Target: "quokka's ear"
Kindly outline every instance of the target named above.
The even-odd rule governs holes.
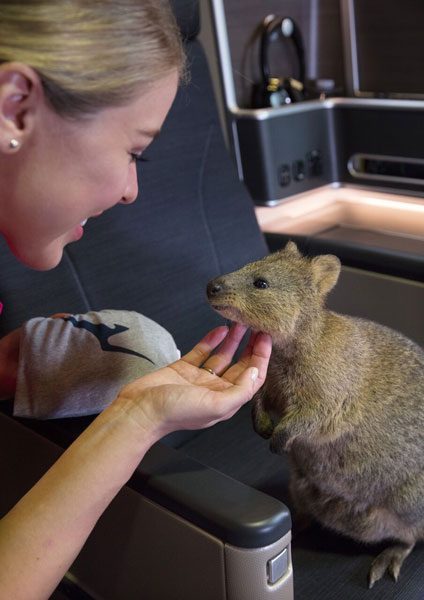
[[[302,256],[297,247],[296,243],[290,240],[291,241],[288,241],[284,248],[281,250],[286,254],[291,254],[289,255],[294,256],[301,257]]]
[[[341,269],[341,264],[339,259],[333,255],[323,255],[313,258],[311,262],[313,279],[322,295],[326,294],[336,285]]]

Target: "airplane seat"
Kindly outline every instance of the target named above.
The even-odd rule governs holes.
[[[86,224],[83,239],[67,247],[60,265],[51,271],[40,273],[21,265],[12,255],[3,239],[0,243],[0,297],[5,307],[0,320],[0,336],[28,319],[60,312],[83,312],[108,308],[134,310],[160,323],[172,333],[180,350],[185,353],[211,328],[223,322],[207,303],[205,290],[208,280],[263,256],[269,251],[256,221],[252,201],[239,180],[224,144],[205,55],[197,37],[199,29],[199,8],[197,0],[175,0],[172,4],[184,38],[190,73],[190,82],[182,84],[159,138],[144,152],[147,161],[138,166],[139,198],[130,206],[120,205]],[[107,600],[141,598],[148,600],[259,600],[267,598],[293,599],[290,546],[291,520],[287,507],[280,501],[192,459],[178,447],[199,437],[202,432],[176,432],[150,450],[130,481],[107,509],[56,593],[57,597],[89,597]],[[13,418],[11,402],[1,402],[0,407],[0,514],[4,514],[35,482],[93,417],[40,421]]]
[[[377,598],[418,599],[423,582],[419,567],[424,554],[420,547],[406,560],[398,585],[386,579],[367,592],[366,573],[375,548],[368,549],[314,526],[292,537],[288,490],[289,461],[270,452],[267,443],[253,431],[248,404],[229,420],[204,431],[174,433],[152,447],[133,476],[104,513],[53,598],[91,598],[105,600],[293,600]],[[253,204],[238,176],[224,143],[205,55],[197,36],[199,31],[199,3],[195,0],[173,0],[173,6],[184,38],[191,78],[181,87],[160,135],[145,152],[146,161],[139,165],[139,199],[129,207],[120,205],[87,223],[82,240],[67,247],[60,265],[52,271],[40,273],[19,265],[2,240],[0,244],[0,298],[5,305],[0,321],[0,336],[30,318],[60,312],[82,312],[106,308],[135,310],[160,323],[172,333],[181,351],[186,352],[211,328],[223,322],[206,301],[205,286],[210,279],[269,253],[256,219]],[[0,514],[4,514],[59,456],[62,451],[88,423],[93,416],[45,421],[13,418],[12,403],[0,404]]]

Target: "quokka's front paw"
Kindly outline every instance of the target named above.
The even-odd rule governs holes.
[[[295,438],[288,429],[280,426],[277,426],[274,430],[270,442],[270,449],[272,453],[279,454],[283,454],[289,451],[292,443]]]
[[[262,409],[260,401],[256,401],[253,405],[252,412],[252,417],[253,425],[255,432],[261,436],[266,439],[270,438],[274,430],[274,425],[271,418],[267,412]]]

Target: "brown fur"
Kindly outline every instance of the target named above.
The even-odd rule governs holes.
[[[336,283],[340,272],[340,262],[335,256],[327,255],[310,259],[302,256],[293,242],[289,242],[285,249],[213,281],[208,286],[209,301],[216,310],[226,317],[272,334],[273,350],[266,383],[254,398],[253,418],[255,430],[270,441],[271,449],[278,453],[288,452],[292,466],[290,486],[295,509],[312,516],[326,526],[362,542],[377,542],[388,539],[398,542],[380,554],[371,566],[369,581],[370,587],[388,570],[396,580],[401,566],[417,540],[424,540],[424,352],[419,346],[399,333],[371,321],[342,315],[327,310],[324,305],[326,295]],[[255,286],[261,285],[259,279],[269,283],[265,290]]]

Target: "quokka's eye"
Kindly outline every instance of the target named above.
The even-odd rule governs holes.
[[[254,286],[259,289],[265,289],[269,287],[269,286],[268,282],[264,279],[260,278],[258,278],[254,280]]]

